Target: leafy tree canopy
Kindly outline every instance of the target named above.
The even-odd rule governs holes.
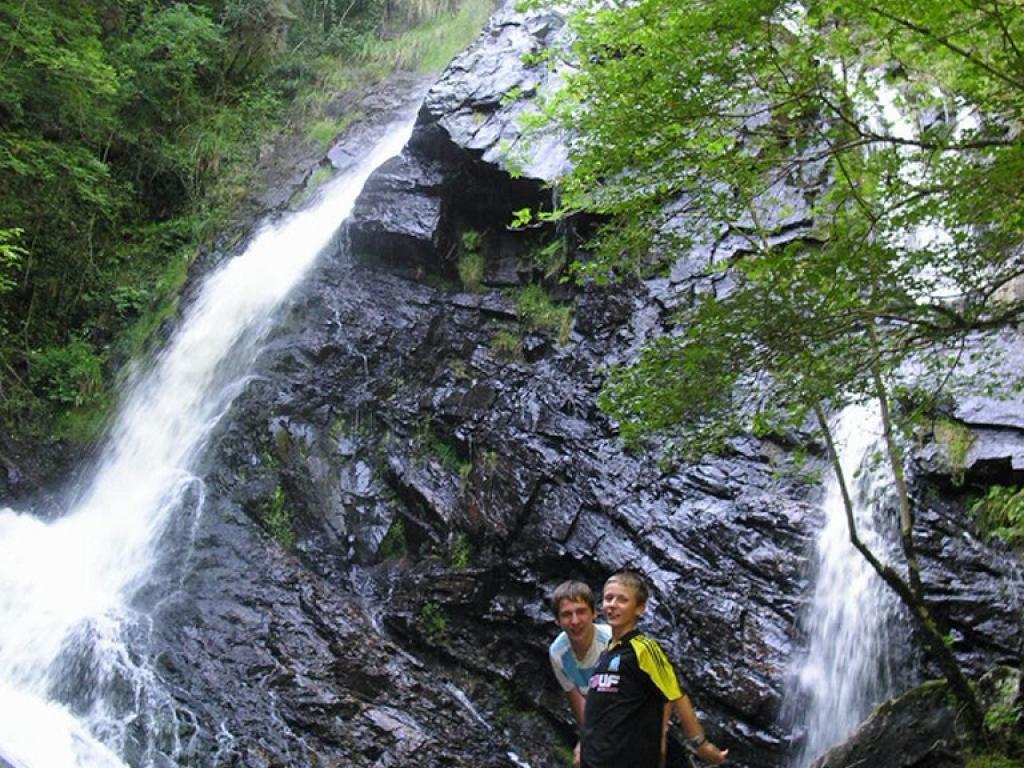
[[[544,106],[547,115],[571,129],[573,169],[559,184],[563,215],[582,210],[607,217],[582,276],[601,282],[662,267],[687,252],[701,255],[709,275],[729,273],[726,290],[709,290],[679,315],[679,333],[656,342],[633,368],[619,370],[608,384],[604,404],[620,420],[627,439],[670,428],[697,452],[718,441],[736,419],[735,384],[745,376],[744,393],[761,392],[754,415],[762,425],[875,392],[874,371],[895,375],[907,358],[925,347],[944,351],[935,363],[954,361],[968,332],[1004,326],[1020,314],[1020,303],[1000,300],[1021,271],[1024,207],[1019,181],[1024,164],[1021,118],[1024,105],[1024,9],[1019,4],[976,0],[899,0],[879,4],[834,0],[800,4],[766,0],[587,2],[573,16],[575,43],[561,54],[572,64],[566,87]]]
[[[4,433],[70,434],[86,440],[101,416],[114,371],[174,307],[174,298],[199,243],[215,234],[252,188],[256,155],[294,121],[320,119],[328,141],[341,130],[338,116],[322,114],[331,94],[384,75],[399,64],[392,52],[383,57],[386,40],[414,23],[450,15],[463,4],[475,6],[474,24],[488,0],[207,0],[83,0],[72,5],[60,0],[0,0],[0,279],[0,429]],[[414,66],[419,51],[399,40],[391,48],[402,49],[404,66]],[[53,426],[76,410],[85,428]]]

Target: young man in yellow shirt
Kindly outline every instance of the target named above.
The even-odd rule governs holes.
[[[603,614],[612,630],[612,640],[594,667],[586,697],[581,735],[581,760],[583,768],[659,768],[663,757],[664,713],[667,702],[675,712],[691,748],[704,761],[716,765],[726,761],[728,750],[722,750],[706,739],[688,696],[681,690],[674,669],[658,643],[636,628],[637,622],[646,609],[649,589],[641,575],[631,571],[618,571],[605,582],[602,601]]]

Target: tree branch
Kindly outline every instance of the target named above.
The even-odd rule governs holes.
[[[869,4],[864,7],[873,13],[891,21],[899,26],[924,36],[959,56],[969,63],[981,69],[1001,81],[1019,90],[1024,90],[1024,82],[1008,75],[984,61],[979,59],[970,52],[943,36],[925,26],[900,17],[884,9],[874,5]]]

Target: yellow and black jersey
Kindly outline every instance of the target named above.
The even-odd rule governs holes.
[[[638,630],[633,630],[607,648],[599,659],[590,680],[581,735],[582,764],[586,768],[657,768],[659,762],[662,716],[665,703],[681,698],[683,694],[672,666],[658,643]]]

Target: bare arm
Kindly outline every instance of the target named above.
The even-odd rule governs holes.
[[[712,743],[705,739],[703,730],[696,716],[688,696],[684,695],[672,702],[673,707],[679,720],[684,733],[688,739],[700,742],[696,749],[696,755],[703,760],[714,765],[721,764],[727,758],[728,750],[722,750]]]
[[[585,698],[578,688],[572,687],[566,694],[568,699],[574,716],[577,723],[582,725],[584,712]]]
[[[672,704],[669,702],[664,705],[661,738],[660,749],[659,768],[666,768],[667,762],[668,733],[672,711]]]
[[[572,687],[566,694],[570,704],[573,713],[578,725],[582,726],[584,717],[585,698],[578,688]],[[579,768],[581,761],[581,745],[578,739],[574,751],[574,768]]]

